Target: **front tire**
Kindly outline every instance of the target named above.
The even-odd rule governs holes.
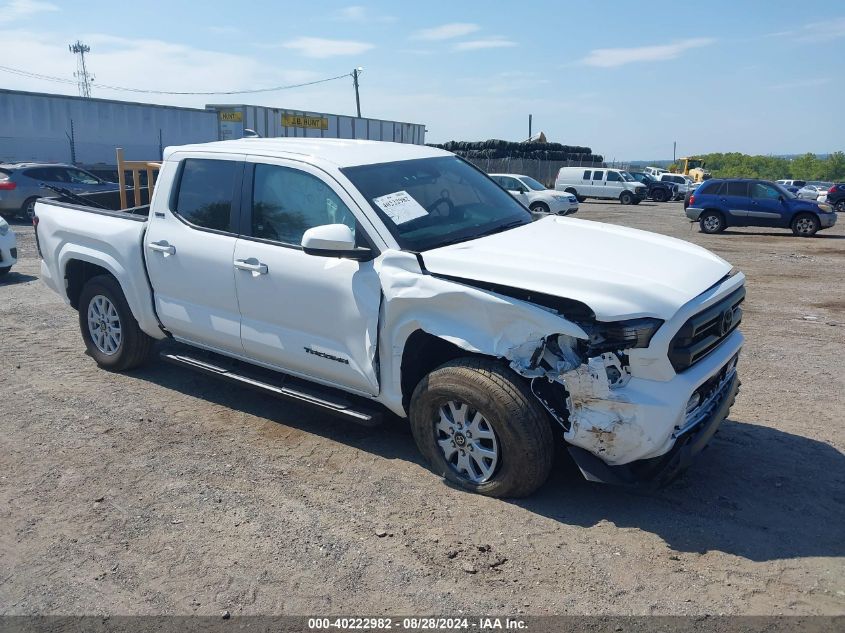
[[[79,302],[79,322],[83,340],[89,353],[101,368],[118,372],[135,368],[143,364],[149,357],[155,341],[141,330],[132,314],[119,283],[111,275],[101,275],[91,278],[83,287]]]
[[[724,231],[726,227],[726,223],[724,217],[719,211],[706,211],[700,216],[699,221],[700,229],[703,233],[710,234],[715,234]]]
[[[813,237],[820,228],[820,221],[816,215],[809,213],[801,213],[794,218],[791,227],[794,235],[801,237]]]
[[[433,471],[466,490],[493,497],[521,497],[531,494],[545,482],[551,469],[554,453],[554,438],[548,417],[523,380],[504,365],[490,359],[460,358],[435,369],[417,385],[410,402],[410,424],[417,445]]]
[[[624,191],[620,194],[619,199],[620,203],[624,205],[628,205],[633,204],[634,200],[634,195],[627,191]]]
[[[538,202],[531,205],[530,206],[531,211],[537,213],[541,213],[550,214],[550,209],[546,203]]]

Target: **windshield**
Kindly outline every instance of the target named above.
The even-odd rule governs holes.
[[[520,179],[523,183],[531,189],[535,191],[543,191],[547,189],[544,185],[532,178],[527,176],[521,176]]]
[[[623,180],[627,182],[635,182],[635,179],[626,171],[621,171],[619,172]]]
[[[403,250],[422,251],[486,235],[531,222],[530,212],[488,177],[458,157],[445,156],[343,168],[342,172],[365,197]]]

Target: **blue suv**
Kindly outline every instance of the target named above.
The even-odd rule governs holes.
[[[706,181],[691,195],[685,213],[690,220],[699,223],[702,232],[710,234],[722,232],[728,227],[746,227],[750,226],[790,228],[796,236],[807,237],[813,236],[819,230],[833,226],[836,221],[836,214],[830,205],[800,199],[780,185],[769,181],[752,179],[711,179]]]

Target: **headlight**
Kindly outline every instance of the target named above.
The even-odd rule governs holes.
[[[552,198],[562,201],[568,201],[569,199],[569,197],[568,196],[558,195],[553,195]]]
[[[1,218],[0,219],[0,236],[4,236],[8,234],[9,230],[9,226],[5,219]]]
[[[819,203],[818,206],[819,210],[826,213],[829,213],[833,210],[831,206],[825,203]],[[2,228],[0,228],[0,232],[2,232]]]
[[[648,346],[652,338],[664,321],[656,318],[641,318],[623,321],[604,323],[606,322],[595,322],[585,328],[590,336],[590,346],[588,352],[590,356],[605,352],[635,348],[644,348]]]

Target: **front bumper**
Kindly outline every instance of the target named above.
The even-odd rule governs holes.
[[[703,451],[728,415],[739,389],[740,381],[735,368],[727,374],[702,408],[707,406],[705,415],[700,416],[696,423],[686,428],[677,429],[675,433],[677,437],[674,445],[666,454],[616,466],[610,465],[584,449],[576,446],[568,446],[569,452],[587,480],[618,485],[658,487],[668,484],[689,467],[697,455]]]
[[[15,264],[17,260],[16,235],[15,232],[10,229],[6,235],[0,237],[0,268],[9,268]]]
[[[834,211],[833,213],[819,213],[818,215],[820,222],[820,228],[829,228],[835,225],[837,220],[837,215]]]

